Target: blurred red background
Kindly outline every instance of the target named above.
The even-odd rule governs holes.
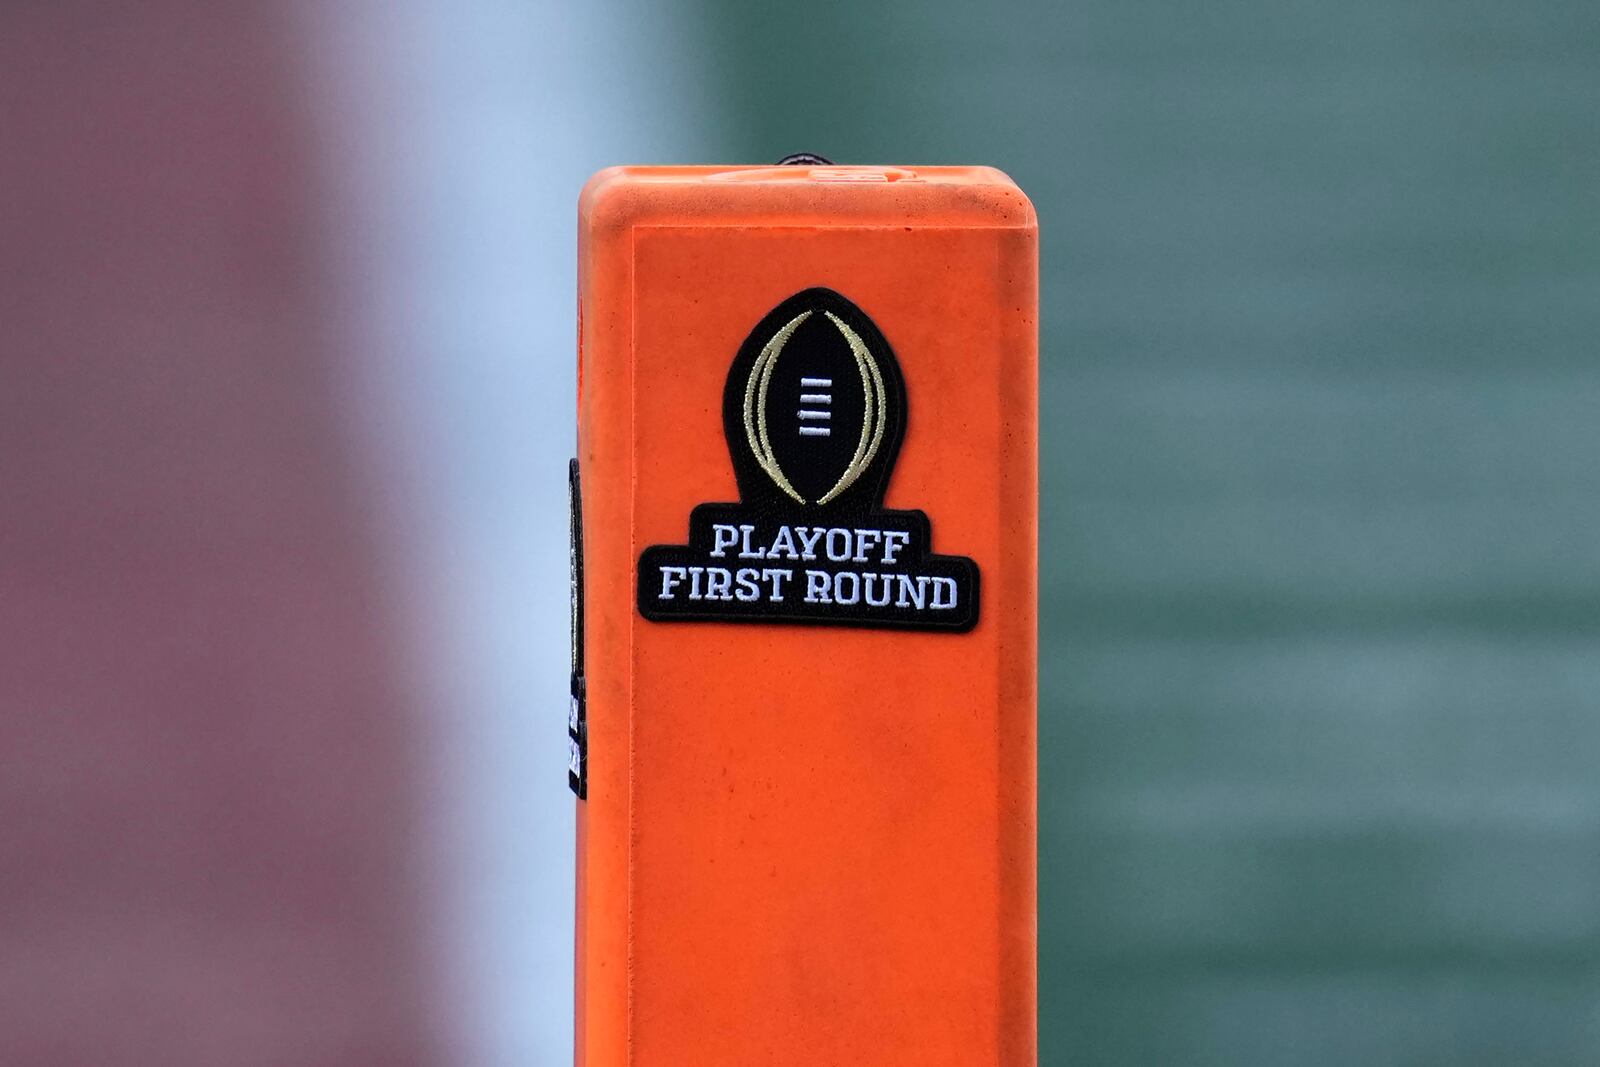
[[[333,405],[340,355],[330,336],[314,108],[280,4],[106,3],[9,3],[0,10],[0,346],[0,999],[0,1064],[421,1064],[437,1058],[426,971],[429,939],[415,817],[421,788],[418,722],[399,682],[397,641],[374,568],[373,527]]]

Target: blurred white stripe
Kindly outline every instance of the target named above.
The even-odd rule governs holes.
[[[327,135],[339,193],[329,229],[357,304],[349,317],[352,348],[364,354],[345,390],[363,450],[384,490],[396,579],[408,607],[420,685],[437,711],[438,827],[447,1025],[457,1034],[457,1063],[496,1067],[571,1063],[573,799],[565,784],[566,626],[565,462],[573,450],[575,202],[586,175],[610,163],[714,159],[715,85],[704,82],[699,26],[662,8],[611,2],[571,5],[433,0],[299,7],[315,66],[313,96],[329,105]]]

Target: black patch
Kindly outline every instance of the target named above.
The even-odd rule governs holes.
[[[571,657],[569,718],[569,756],[568,765],[569,785],[581,800],[587,797],[586,689],[584,658],[584,596],[581,494],[578,460],[572,459],[569,465],[569,554]]]
[[[965,632],[978,620],[979,573],[975,563],[967,557],[932,555],[930,523],[924,512],[883,510],[882,499],[905,431],[906,393],[897,358],[871,319],[845,297],[827,288],[811,288],[789,298],[768,313],[748,336],[733,361],[724,390],[724,428],[741,497],[738,503],[702,503],[691,512],[688,545],[652,545],[640,555],[636,594],[641,615],[653,621],[715,620],[835,624]]]

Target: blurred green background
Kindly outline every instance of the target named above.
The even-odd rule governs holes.
[[[1600,229],[1600,13],[1592,3],[1229,1],[1202,5],[1131,3],[718,5],[708,22],[725,69],[731,161],[809,149],[851,163],[990,162],[1012,174],[1038,206],[1043,246],[1043,591],[1041,738],[1041,1039],[1044,1064],[1579,1064],[1600,1062]]]

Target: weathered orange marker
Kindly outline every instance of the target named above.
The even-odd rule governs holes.
[[[580,200],[579,442],[574,471],[574,630],[571,782],[578,793],[577,1062],[581,1067],[968,1067],[1036,1062],[1035,770],[1037,546],[1037,228],[1031,204],[1008,178],[993,169],[795,166],[614,168],[592,178]]]

